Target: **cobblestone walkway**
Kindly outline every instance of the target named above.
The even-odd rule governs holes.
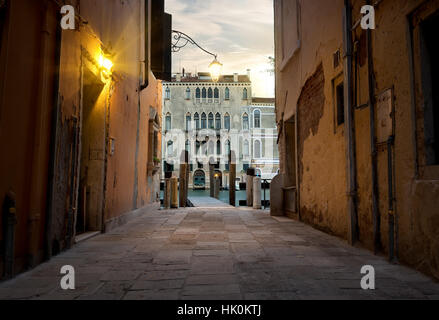
[[[80,244],[31,271],[8,282],[0,283],[0,299],[265,299],[414,299],[439,299],[439,284],[408,268],[387,263],[384,258],[377,257],[365,250],[350,247],[341,240],[313,229],[303,224],[289,220],[271,218],[267,212],[242,209],[209,209],[189,208],[185,210],[148,212],[130,223],[110,233],[96,237]],[[360,289],[361,271],[362,265],[373,265],[376,271],[376,291],[364,291]],[[63,265],[72,265],[76,272],[76,290],[64,291],[60,288],[60,270]]]

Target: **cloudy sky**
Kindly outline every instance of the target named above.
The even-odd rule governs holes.
[[[273,24],[273,0],[166,0],[166,12],[173,14],[173,29],[186,33],[207,50],[218,54],[219,61],[224,64],[223,74],[231,74],[235,73],[246,74],[246,70],[250,68],[253,84],[253,95],[261,97],[274,97],[274,77],[266,71],[271,67],[268,63],[268,57],[274,55]],[[179,72],[183,67],[188,72],[205,72],[213,58],[192,46],[188,45],[178,53],[173,53],[173,72]]]

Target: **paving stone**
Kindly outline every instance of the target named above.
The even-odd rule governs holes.
[[[71,299],[100,300],[118,299],[137,300],[171,299],[194,300],[247,300],[346,299],[372,300],[377,299],[424,299],[439,300],[439,284],[414,270],[400,265],[389,264],[385,257],[377,256],[367,250],[351,247],[344,241],[321,232],[304,224],[284,218],[271,218],[268,211],[227,207],[223,208],[166,210],[146,212],[133,221],[107,234],[100,235],[78,245],[36,268],[9,281],[0,283],[0,299],[67,300]],[[60,288],[60,268],[64,265],[73,265],[76,272],[76,291],[65,291]],[[376,290],[362,290],[359,285],[363,275],[359,272],[364,265],[374,265],[376,273]]]

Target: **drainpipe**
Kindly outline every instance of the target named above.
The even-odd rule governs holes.
[[[353,72],[352,68],[353,56],[353,44],[351,27],[352,25],[352,8],[350,0],[345,0],[345,3],[343,15],[343,25],[344,59],[344,92],[346,140],[347,176],[348,215],[349,223],[348,227],[349,229],[348,240],[351,245],[354,245],[358,239],[358,225],[357,202],[357,176],[356,172],[355,139],[354,116],[353,107],[353,81],[352,76]]]
[[[56,32],[55,65],[54,89],[53,93],[54,95],[53,99],[54,103],[51,118],[51,131],[50,152],[48,186],[47,210],[45,224],[45,245],[44,249],[45,255],[45,260],[49,260],[52,256],[52,246],[51,242],[52,238],[52,220],[54,208],[55,189],[56,153],[56,144],[59,139],[59,133],[58,120],[60,112],[59,108],[61,107],[59,93],[60,69],[61,43],[62,31],[60,25],[58,24]],[[58,13],[57,21],[60,21],[60,14]]]
[[[393,163],[393,157],[392,152],[393,154],[394,136],[390,136],[387,142],[388,162],[388,202],[389,224],[389,261],[393,263],[395,256],[395,212],[394,207],[393,176],[393,172],[394,168]]]
[[[378,186],[377,153],[375,133],[376,124],[375,123],[375,85],[374,72],[373,57],[372,38],[371,29],[366,30],[367,41],[368,63],[369,110],[370,112],[370,135],[371,157],[372,179],[372,203],[373,225],[374,249],[375,254],[382,250],[381,239],[381,222],[379,208]],[[367,4],[370,5],[372,1],[367,0]]]

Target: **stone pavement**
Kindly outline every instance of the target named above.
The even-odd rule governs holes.
[[[0,284],[0,299],[212,299],[409,299],[439,299],[439,284],[409,268],[390,264],[383,258],[375,256],[368,251],[348,246],[344,241],[321,232],[303,224],[282,218],[273,218],[265,211],[229,208],[213,209],[188,208],[174,211],[155,211],[147,212],[121,228],[79,244],[35,269],[12,280]],[[64,291],[60,288],[60,270],[63,265],[73,265],[76,273],[76,290]],[[360,287],[362,265],[374,265],[376,272],[376,291],[363,291]]]

